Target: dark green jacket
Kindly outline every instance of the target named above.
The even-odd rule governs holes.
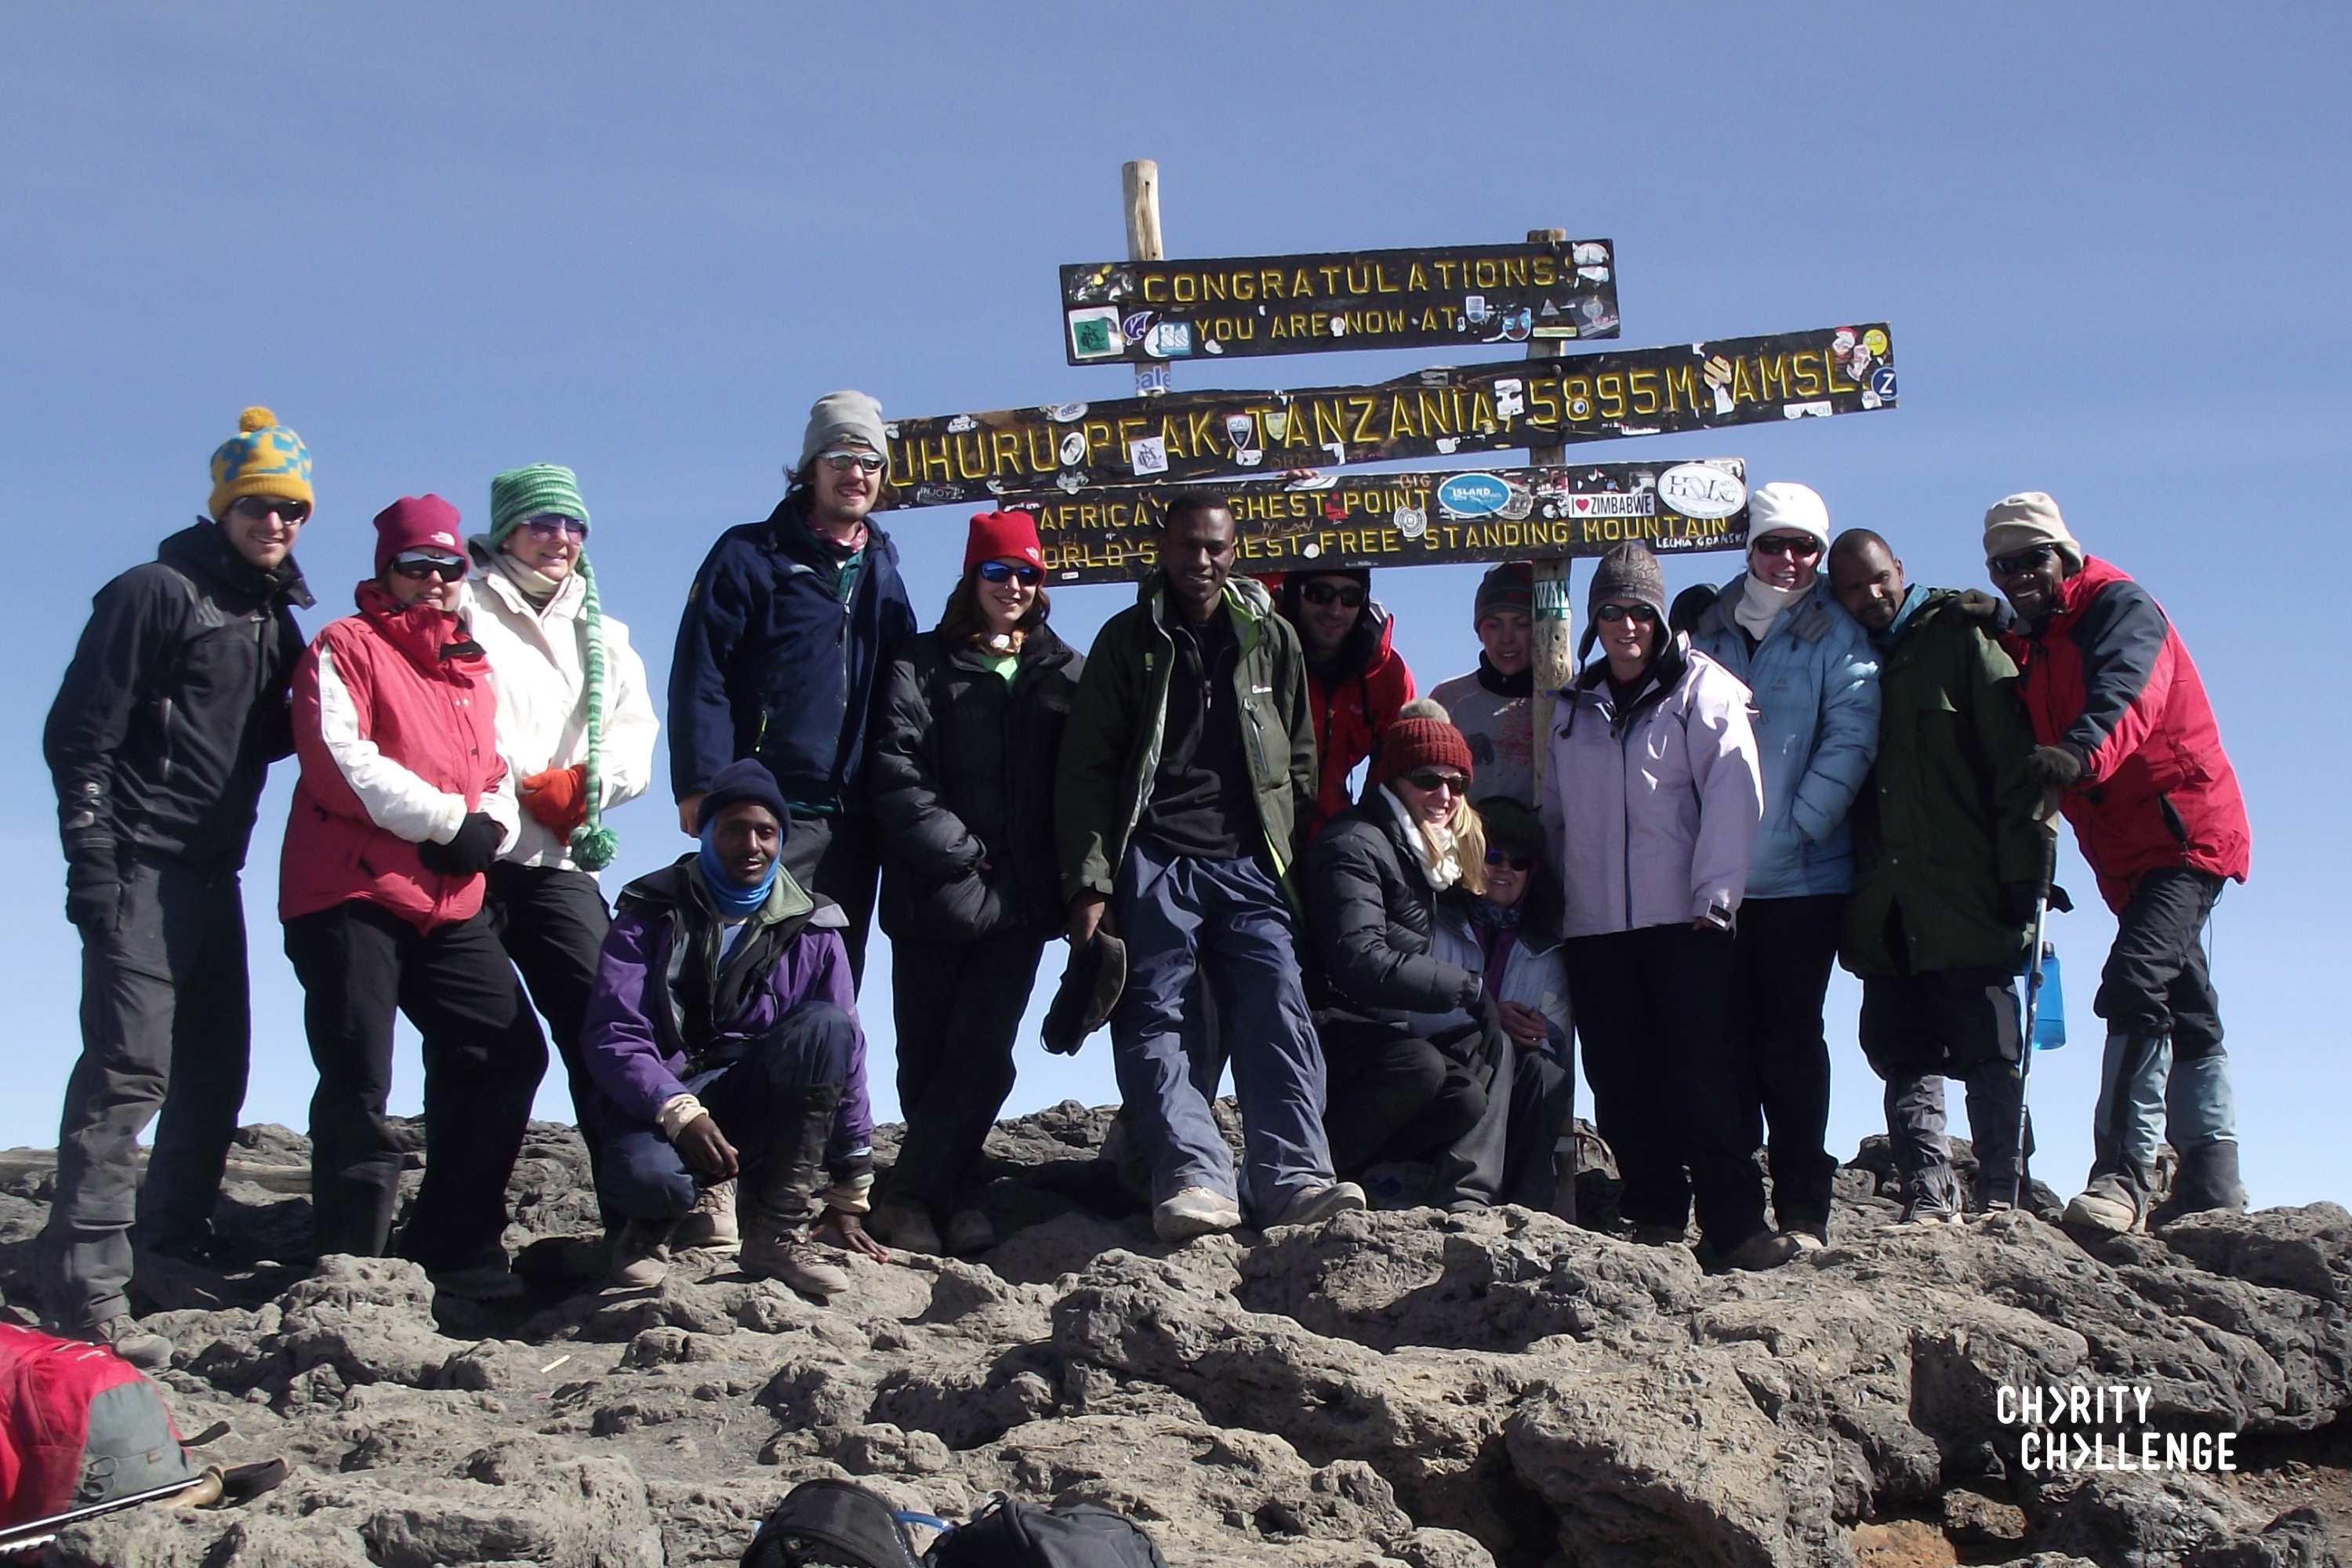
[[[1109,895],[1159,765],[1175,649],[1162,617],[1171,613],[1162,592],[1164,578],[1156,568],[1139,585],[1137,603],[1105,623],[1087,656],[1059,754],[1055,796],[1056,840],[1065,900],[1090,891]],[[1296,632],[1274,609],[1266,590],[1252,579],[1235,575],[1225,585],[1225,605],[1241,643],[1234,676],[1237,710],[1244,718],[1242,739],[1271,868],[1286,881],[1299,828],[1308,820],[1317,790],[1317,761],[1304,657]]]
[[[2024,768],[2034,742],[2020,697],[2018,669],[1992,636],[1958,611],[1950,590],[1928,590],[1891,653],[1880,645],[1881,730],[1876,759],[1853,806],[1854,886],[1845,911],[1841,956],[1846,968],[1863,976],[1900,973],[1885,937],[1889,907],[1899,902],[1911,973],[1969,967],[2021,967],[2029,933],[2003,914],[2002,883],[2035,879],[2042,868],[2042,836],[2035,822],[2040,794]]]

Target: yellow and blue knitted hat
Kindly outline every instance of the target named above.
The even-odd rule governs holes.
[[[212,456],[210,514],[217,520],[231,502],[243,496],[261,496],[312,503],[311,458],[296,432],[279,424],[273,411],[258,405],[245,408],[239,419],[239,434],[220,446]]]

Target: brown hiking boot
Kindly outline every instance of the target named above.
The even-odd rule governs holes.
[[[610,1245],[610,1275],[614,1284],[627,1289],[648,1289],[657,1287],[666,1280],[669,1260],[667,1239],[673,1227],[669,1223],[630,1219],[614,1237]]]
[[[667,1243],[673,1251],[701,1250],[728,1255],[737,1253],[742,1240],[737,1215],[737,1182],[731,1179],[699,1188],[694,1206],[672,1229]]]
[[[808,1226],[803,1222],[787,1220],[755,1208],[750,1218],[738,1258],[739,1268],[752,1278],[772,1278],[803,1293],[827,1299],[848,1290],[851,1281],[845,1270],[827,1261],[808,1237]]]

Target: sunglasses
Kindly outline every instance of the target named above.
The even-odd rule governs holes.
[[[421,580],[436,575],[446,583],[456,583],[467,574],[467,563],[462,558],[451,559],[409,558],[394,560],[391,568],[397,575],[412,580]]]
[[[1336,602],[1348,608],[1360,608],[1366,600],[1366,591],[1360,585],[1316,582],[1304,586],[1300,594],[1306,603],[1318,606],[1327,606]]]
[[[1431,769],[1416,770],[1405,775],[1409,783],[1418,789],[1426,792],[1434,792],[1442,788],[1448,790],[1458,797],[1466,791],[1469,781],[1462,775]]]
[[[1995,576],[2005,576],[2039,568],[2051,559],[2055,548],[2048,544],[2041,544],[2005,555],[1988,559],[1989,569]]]
[[[1537,863],[1535,858],[1512,855],[1499,849],[1490,847],[1486,854],[1485,858],[1486,866],[1498,868],[1507,865],[1512,871],[1524,873],[1532,869]]]
[[[307,519],[312,510],[310,502],[260,496],[248,496],[236,499],[231,509],[234,513],[254,521],[264,521],[275,514],[282,524],[299,524]]]
[[[1750,547],[1751,551],[1770,555],[1784,555],[1801,559],[1809,559],[1821,554],[1822,546],[1819,541],[1808,536],[1769,535],[1752,542]]]
[[[1658,618],[1656,611],[1647,605],[1626,605],[1611,603],[1601,605],[1596,612],[1597,617],[1601,622],[1612,624],[1631,619],[1642,626],[1654,626]]]
[[[818,460],[834,472],[845,473],[854,467],[868,475],[879,474],[887,464],[887,458],[875,452],[837,449],[822,453]]]
[[[991,584],[1001,584],[1013,579],[1024,585],[1034,585],[1042,580],[1042,572],[1038,567],[1026,563],[1019,563],[1000,560],[989,560],[979,564],[978,574],[982,580]]]
[[[567,534],[577,540],[584,541],[588,534],[588,524],[583,521],[559,514],[545,514],[527,519],[520,526],[534,539],[543,542],[551,541]]]

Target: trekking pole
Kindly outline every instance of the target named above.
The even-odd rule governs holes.
[[[106,1501],[85,1506],[0,1530],[0,1555],[15,1555],[46,1545],[62,1531],[80,1522],[150,1502],[173,1498],[206,1484],[205,1477],[195,1481],[179,1481]],[[211,1481],[217,1497],[217,1479]]]
[[[2012,1173],[2011,1208],[2021,1208],[2029,1123],[2027,1093],[2039,1016],[2040,995],[2043,979],[2045,927],[2056,868],[2056,836],[2054,820],[2045,822],[2042,863],[2027,958],[2024,1014],[2020,1062],[2020,1104]]]

